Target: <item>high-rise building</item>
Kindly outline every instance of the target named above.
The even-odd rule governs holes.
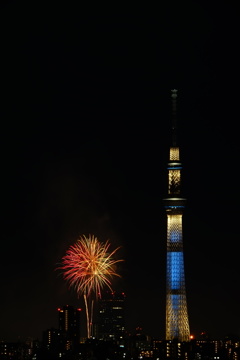
[[[49,328],[49,329],[43,331],[42,342],[43,347],[48,350],[53,351],[57,351],[57,350],[61,351],[61,350],[65,349],[65,345],[63,342],[63,341],[60,330],[58,329],[53,328]]]
[[[60,308],[58,308],[59,318],[59,329],[64,340],[66,350],[68,350],[76,346],[80,343],[80,319],[81,309],[77,309],[72,306],[66,305],[64,307]]]
[[[98,305],[98,335],[97,335],[100,340],[119,340],[124,338],[125,332],[125,318],[124,314],[125,308],[125,294],[116,292],[106,291],[99,300]]]
[[[166,340],[171,340],[176,339],[181,342],[190,340],[190,335],[185,284],[184,259],[183,245],[182,224],[182,218],[185,205],[185,198],[182,197],[181,190],[181,175],[182,165],[180,161],[180,154],[179,147],[177,143],[177,131],[176,108],[177,90],[173,89],[171,94],[172,102],[172,142],[170,149],[168,167],[168,193],[167,197],[164,201],[167,217],[167,248],[166,271]]]

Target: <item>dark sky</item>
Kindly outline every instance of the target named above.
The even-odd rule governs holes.
[[[171,108],[170,93],[172,88],[178,88],[178,136],[183,166],[183,190],[188,202],[183,221],[183,233],[188,307],[191,332],[196,335],[205,330],[213,337],[222,337],[229,333],[240,335],[239,254],[239,133],[239,68],[238,47],[239,16],[233,5],[228,1],[207,5],[191,1],[155,4],[81,7],[75,4],[52,4],[35,1],[30,3],[9,1],[1,4],[1,147],[1,202],[2,206],[0,328],[0,339],[13,340],[29,337],[41,338],[42,331],[57,326],[57,307],[67,304],[78,306],[83,302],[66,284],[55,268],[68,248],[80,235],[94,234],[101,241],[110,240],[113,248],[120,246],[119,256],[125,260],[118,269],[123,279],[113,283],[113,288],[125,291],[127,298],[127,328],[131,333],[136,326],[142,326],[145,333],[162,338],[165,330],[165,283],[166,217],[162,202],[167,190],[167,164],[170,141]]]

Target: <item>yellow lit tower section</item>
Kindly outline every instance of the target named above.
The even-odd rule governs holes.
[[[182,218],[185,205],[185,200],[181,195],[181,174],[182,166],[180,160],[179,147],[177,146],[176,135],[176,108],[177,90],[171,90],[172,106],[173,117],[172,124],[172,145],[170,148],[168,167],[168,196],[164,201],[167,217],[167,238],[166,281],[166,340],[170,340],[177,339],[179,342],[190,341],[190,333],[187,306],[185,284],[184,261],[182,227]]]

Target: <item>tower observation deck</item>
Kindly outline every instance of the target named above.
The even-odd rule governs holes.
[[[167,217],[167,247],[166,270],[166,340],[170,340],[177,339],[181,342],[190,340],[190,333],[187,306],[185,284],[184,261],[183,245],[182,226],[182,218],[185,205],[185,198],[182,197],[181,192],[181,174],[182,166],[180,159],[179,147],[177,145],[177,138],[176,129],[177,125],[176,118],[176,108],[177,90],[173,89],[171,94],[172,102],[172,144],[170,148],[168,167],[168,194],[164,201]]]

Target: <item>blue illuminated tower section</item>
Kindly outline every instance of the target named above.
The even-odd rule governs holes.
[[[176,118],[176,108],[177,90],[171,90],[172,106],[172,113],[173,117],[172,122],[172,144],[170,148],[168,167],[168,196],[164,201],[167,217],[167,232],[166,287],[166,340],[178,339],[179,342],[188,341],[190,340],[190,334],[188,316],[185,284],[184,261],[183,245],[182,226],[182,218],[185,205],[185,200],[181,195],[181,174],[182,166],[180,160],[180,155],[179,148],[177,144],[177,140],[176,127],[177,123]]]

